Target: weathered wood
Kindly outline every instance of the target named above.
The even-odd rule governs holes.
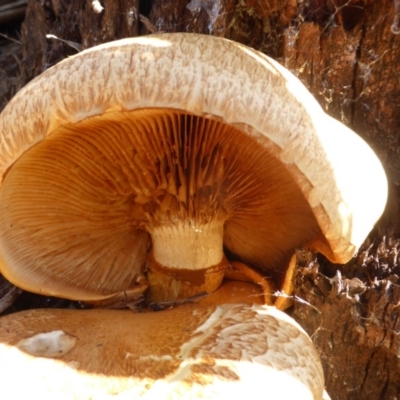
[[[298,271],[295,295],[299,299],[292,314],[310,334],[320,353],[326,376],[326,384],[332,400],[381,399],[397,399],[400,393],[400,360],[399,356],[400,342],[400,311],[399,307],[400,293],[397,258],[400,241],[393,243],[383,241],[369,250],[367,244],[354,261],[333,271],[332,266],[320,257]],[[375,270],[380,267],[383,272]],[[386,267],[380,264],[387,262]]]

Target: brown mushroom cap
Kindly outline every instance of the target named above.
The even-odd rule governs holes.
[[[2,378],[2,392],[7,394],[8,382],[13,382],[12,394],[17,398],[23,398],[25,388],[29,388],[29,397],[44,398],[52,393],[54,398],[67,395],[81,399],[104,398],[108,394],[114,398],[169,398],[178,399],[216,398],[221,399],[243,397],[247,394],[267,392],[273,396],[279,393],[280,398],[321,399],[324,388],[324,379],[320,359],[309,337],[293,319],[272,307],[257,305],[233,304],[189,304],[160,312],[135,314],[128,311],[104,310],[33,310],[14,314],[1,318],[0,331],[0,374]],[[234,283],[240,292],[250,293],[254,285]],[[24,376],[24,384],[15,386],[13,374]]]
[[[146,255],[151,243],[156,260],[171,260],[169,267],[201,269],[219,262],[223,256],[222,246],[235,257],[268,271],[283,268],[295,248],[307,246],[323,253],[334,262],[345,262],[352,256],[382,212],[386,199],[386,180],[381,165],[372,151],[355,133],[326,115],[302,84],[280,65],[257,51],[222,38],[182,33],[126,39],[92,48],[62,62],[45,72],[17,94],[0,116],[0,174],[3,180],[0,196],[0,270],[13,283],[28,290],[82,300],[99,299],[133,286],[144,269]],[[365,190],[373,180],[375,191],[365,196]]]

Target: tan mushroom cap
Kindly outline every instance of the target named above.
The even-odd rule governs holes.
[[[0,373],[2,377],[2,393],[7,393],[8,386],[16,399],[24,398],[24,392],[32,398],[63,397],[84,399],[97,398],[125,398],[189,399],[208,398],[218,399],[241,398],[252,393],[268,393],[271,397],[305,399],[321,399],[324,388],[324,379],[320,359],[309,337],[295,321],[275,308],[261,305],[232,304],[214,305],[211,297],[208,304],[188,304],[160,312],[135,314],[129,311],[103,310],[34,310],[12,314],[0,319]],[[236,285],[239,292],[249,295],[254,291],[249,284],[230,283],[230,287],[218,291],[235,293],[232,287]],[[24,376],[24,385],[15,385],[14,374]]]
[[[275,61],[252,49],[221,38],[184,33],[155,35],[117,41],[89,49],[54,66],[29,84],[15,96],[0,116],[0,174],[3,178],[0,196],[0,270],[12,282],[28,290],[77,299],[98,299],[133,286],[144,268],[146,255],[151,243],[157,260],[173,260],[167,266],[180,268],[186,262],[199,269],[218,263],[223,256],[222,245],[237,258],[269,271],[282,268],[296,248],[306,246],[323,253],[334,262],[344,262],[350,259],[382,212],[386,199],[386,179],[380,163],[368,145],[353,132],[325,114],[315,100],[298,80]],[[365,187],[375,187],[373,193],[365,193]]]

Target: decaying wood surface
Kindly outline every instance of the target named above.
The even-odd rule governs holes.
[[[310,334],[321,356],[324,367],[328,391],[333,399],[398,399],[400,391],[400,360],[399,356],[400,342],[400,309],[399,304],[400,296],[398,255],[400,248],[400,240],[385,239],[372,244],[368,239],[357,256],[347,266],[333,266],[320,257],[315,258],[304,267],[299,269],[295,284],[297,301],[292,315]]]
[[[359,253],[347,266],[334,266],[321,257],[312,257],[298,271],[296,282],[296,301],[292,313],[312,335],[323,361],[329,392],[333,400],[362,399],[381,399],[394,400],[400,398],[400,270],[398,256],[400,245],[399,203],[400,191],[400,1],[396,0],[178,0],[102,0],[97,2],[76,0],[29,0],[21,30],[16,20],[5,24],[1,18],[2,5],[10,2],[0,0],[0,88],[0,109],[27,82],[55,63],[80,50],[111,40],[157,32],[186,31],[217,35],[244,43],[262,51],[278,60],[300,78],[317,98],[326,111],[352,128],[371,144],[383,162],[389,178],[391,195],[386,213]]]

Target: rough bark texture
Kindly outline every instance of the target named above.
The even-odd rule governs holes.
[[[96,13],[90,0],[30,0],[28,4],[19,45],[1,38],[0,71],[0,108],[28,81],[50,66],[80,49],[124,37],[163,31],[183,31],[204,33],[226,37],[254,47],[277,59],[301,79],[329,113],[350,126],[369,142],[384,163],[390,182],[391,196],[386,213],[357,256],[346,266],[333,266],[321,257],[309,261],[299,270],[296,281],[296,296],[302,300],[295,303],[293,314],[312,335],[322,357],[327,381],[327,389],[333,399],[400,399],[400,268],[398,264],[398,253],[400,246],[398,217],[400,170],[400,100],[400,3],[396,0],[191,0],[156,0],[150,1],[128,0],[102,0],[103,11]],[[12,25],[2,25],[0,31],[9,35],[14,33]],[[69,43],[54,39],[46,39],[46,34],[52,34]]]
[[[347,266],[333,266],[320,257],[306,263],[306,267],[298,270],[295,286],[297,299],[293,315],[312,337],[315,344],[320,353],[324,367],[327,387],[332,399],[398,399],[400,392],[400,360],[399,356],[400,342],[400,316],[399,301],[400,297],[399,272],[397,261],[400,244],[398,240],[390,240],[384,239],[376,246],[367,241],[357,256]]]

